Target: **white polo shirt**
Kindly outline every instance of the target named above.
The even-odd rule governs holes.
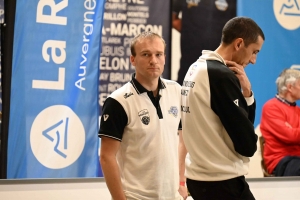
[[[173,81],[166,80],[161,78],[159,82],[159,94],[160,98],[156,103],[154,97],[152,102],[146,90],[133,78],[133,80],[111,94],[104,103],[99,134],[100,138],[104,136],[113,138],[121,141],[121,145],[117,155],[117,159],[119,166],[123,188],[127,199],[160,200],[176,200],[181,198],[178,192],[179,184],[178,153],[178,127],[180,120],[180,85]]]

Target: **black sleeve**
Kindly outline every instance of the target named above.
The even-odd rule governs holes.
[[[248,118],[252,123],[253,124],[254,124],[255,118],[256,103],[255,99],[253,103],[253,104],[248,106]]]
[[[124,109],[120,103],[114,99],[109,97],[105,101],[103,106],[101,119],[99,132],[98,135],[100,137],[104,136],[112,138],[121,141],[123,136],[123,132],[125,127],[127,124],[128,120],[127,115]]]
[[[244,156],[249,157],[253,156],[257,149],[256,143],[257,141],[257,136],[254,129],[253,123],[254,117],[253,107],[250,115],[248,108],[249,109],[246,101],[242,94],[239,81],[235,75],[230,71],[226,70],[226,73],[220,73],[215,71],[209,72],[209,76],[211,95],[211,107],[212,109],[220,119],[223,125],[230,137],[234,145],[235,151]],[[254,107],[255,110],[255,104]]]

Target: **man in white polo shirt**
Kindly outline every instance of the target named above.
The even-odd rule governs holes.
[[[180,120],[180,93],[181,87],[176,82],[160,78],[164,68],[165,60],[165,41],[158,35],[151,32],[144,32],[135,37],[132,41],[131,46],[131,53],[130,60],[136,71],[131,80],[122,87],[111,94],[104,103],[99,133],[99,137],[101,137],[101,152],[100,159],[101,165],[108,188],[114,200],[178,200],[182,199],[178,191],[179,187],[178,148],[178,131]]]

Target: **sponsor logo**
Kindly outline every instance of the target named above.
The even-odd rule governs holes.
[[[182,86],[189,87],[193,88],[195,83],[196,82],[190,81],[183,81],[183,82]]]
[[[274,0],[273,3],[273,9],[276,19],[281,26],[286,29],[290,30],[294,30],[300,27],[300,0]]]
[[[190,113],[189,107],[187,106],[181,106],[181,111],[186,113]]]
[[[167,112],[170,114],[171,114],[176,118],[178,115],[178,110],[176,106],[171,106],[169,111]]]
[[[103,114],[104,121],[108,121],[107,120],[109,117],[108,113],[107,115],[106,113],[104,116]]]
[[[76,115],[72,109],[64,105],[55,105],[46,108],[39,113],[34,120],[30,132],[30,146],[32,150],[33,154],[40,163],[44,166],[53,169],[59,169],[64,168],[70,165],[76,161],[81,154],[84,148],[85,144],[85,130],[80,118]]]
[[[181,89],[181,95],[186,96],[187,96],[189,90],[187,90]]]
[[[142,110],[138,112],[138,116],[139,116],[143,124],[148,125],[150,123],[150,119],[149,112],[147,109],[143,109],[145,110]]]
[[[125,93],[124,96],[125,100],[126,99],[134,94],[131,92],[129,93]]]

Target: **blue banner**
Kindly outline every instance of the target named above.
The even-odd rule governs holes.
[[[98,140],[97,136],[98,126],[99,106],[97,100],[98,95],[99,59],[101,43],[101,31],[103,20],[104,0],[76,0],[71,1],[65,0],[57,1],[33,0],[29,1],[23,0],[17,0],[15,22],[13,54],[11,101],[8,148],[8,166],[7,178],[45,178],[76,177],[95,177],[98,173]]]
[[[275,82],[281,71],[286,68],[296,68],[300,69],[300,55],[299,51],[300,37],[300,0],[251,0],[253,1],[238,0],[238,16],[248,16],[255,20],[264,32],[266,39],[261,51],[258,55],[256,63],[254,66],[249,65],[246,69],[246,71],[251,82],[257,103],[255,126],[259,125],[261,117],[262,107],[266,101],[274,97],[277,92]]]

